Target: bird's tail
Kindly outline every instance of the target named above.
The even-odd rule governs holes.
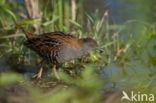
[[[31,32],[27,32],[23,27],[16,27],[16,29],[18,29],[22,31],[25,35],[27,39],[29,39],[33,37],[34,35],[35,34]]]
[[[29,32],[25,31],[25,29],[24,28],[20,28],[25,35],[27,39],[29,39],[33,37],[34,35],[34,33]]]

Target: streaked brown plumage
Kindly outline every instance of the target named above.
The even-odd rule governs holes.
[[[26,46],[37,53],[39,55],[46,61],[51,63],[55,65],[59,63],[61,63],[74,59],[79,58],[84,55],[90,52],[94,49],[95,49],[97,45],[96,41],[91,38],[84,38],[80,39],[72,35],[67,34],[60,32],[49,32],[51,33],[46,33],[39,35],[31,35],[27,33],[26,32],[27,40],[24,44]],[[40,78],[42,73],[38,73],[37,78]],[[42,72],[42,70],[39,71]],[[55,71],[57,70],[52,70]]]

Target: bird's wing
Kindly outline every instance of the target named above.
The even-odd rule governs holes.
[[[41,37],[43,38],[39,37],[35,37],[37,38],[33,38],[26,41],[25,44],[26,46],[34,51],[42,57],[48,61],[55,62],[57,61],[55,60],[51,60],[56,58],[53,57],[56,57],[58,54],[57,53],[60,47],[61,49],[62,45],[61,45],[62,43],[55,39],[48,38],[46,37]]]
[[[47,60],[52,62],[56,62],[61,63],[66,61],[69,60],[76,58],[78,58],[80,47],[79,43],[78,42],[78,38],[75,37],[71,35],[53,34],[54,35],[48,34],[43,35],[37,36],[28,40],[27,41],[25,44],[27,47],[33,50],[39,54],[39,55]]]

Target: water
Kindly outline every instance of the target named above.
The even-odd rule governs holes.
[[[151,20],[154,15],[154,11],[156,10],[154,10],[156,2],[155,0],[151,0],[147,2],[146,0],[142,0],[138,1],[134,0],[104,0],[107,8],[108,8],[111,18],[112,21],[116,23],[123,23],[129,20],[136,20],[149,21],[147,22],[151,21]]]
[[[153,17],[156,17],[155,14],[154,14],[156,1],[154,0],[150,0],[150,2],[148,2],[145,0],[135,1],[137,0],[85,0],[84,3],[84,7],[83,7],[86,12],[86,13],[91,14],[95,13],[96,10],[99,10],[99,12],[101,15],[102,16],[106,10],[108,10],[110,19],[109,17],[111,23],[121,24],[124,23],[129,20],[144,20],[153,19]],[[24,0],[15,0],[19,3],[24,3]],[[151,16],[146,16],[149,15]]]

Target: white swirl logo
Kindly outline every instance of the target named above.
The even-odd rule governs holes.
[[[122,91],[123,97],[122,96],[121,101],[123,101],[125,99],[131,101],[131,100],[128,96],[128,94],[124,91]]]
[[[125,91],[122,91],[123,97],[122,95],[121,101],[125,100],[132,101],[132,102],[135,101],[143,102],[144,101],[152,102],[156,99],[155,98],[154,94],[146,94],[144,93],[131,91],[129,96]]]

